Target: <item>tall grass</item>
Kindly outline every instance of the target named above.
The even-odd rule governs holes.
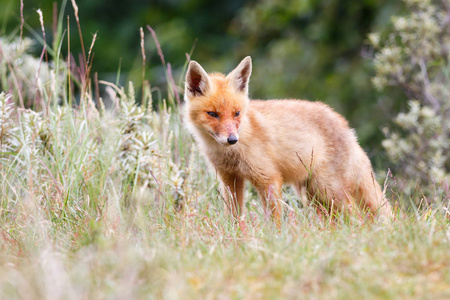
[[[59,30],[52,47],[44,44],[50,59],[35,58],[27,52],[28,39],[2,37],[0,48],[0,71],[3,92],[0,96],[0,299],[123,299],[146,298],[183,299],[240,299],[309,298],[313,299],[384,298],[444,298],[450,296],[450,235],[448,206],[443,205],[419,209],[412,213],[399,210],[393,223],[362,223],[359,219],[319,218],[312,207],[301,207],[288,188],[284,196],[288,204],[281,230],[266,220],[263,211],[252,190],[247,191],[246,216],[238,222],[230,221],[218,192],[216,176],[210,172],[182,123],[179,93],[181,82],[175,82],[169,63],[164,62],[167,78],[167,99],[159,99],[142,72],[142,83],[128,83],[124,86],[96,79],[90,70],[96,38],[78,65],[70,54],[66,58],[60,51],[62,43],[68,43],[69,31],[63,32],[64,17],[60,14],[57,22]],[[144,63],[145,68],[144,31],[140,30]],[[98,86],[104,86],[106,91],[101,99]],[[77,19],[79,38],[83,39],[81,27]],[[142,92],[138,102],[135,89]],[[156,33],[149,27],[156,43]],[[159,55],[163,58],[162,49],[158,46]]]

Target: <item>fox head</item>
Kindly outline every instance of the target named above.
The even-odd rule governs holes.
[[[185,99],[187,103],[187,112],[189,120],[199,132],[213,138],[217,143],[227,146],[236,144],[239,140],[239,132],[240,126],[245,117],[245,113],[249,102],[248,93],[248,85],[252,67],[251,58],[248,56],[242,60],[238,66],[226,76],[219,73],[207,74],[203,68],[197,62],[191,61],[187,70],[185,88]]]

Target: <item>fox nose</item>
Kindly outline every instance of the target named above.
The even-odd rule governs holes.
[[[238,141],[237,135],[236,137],[234,134],[231,134],[227,140],[228,143],[232,145],[237,143]]]

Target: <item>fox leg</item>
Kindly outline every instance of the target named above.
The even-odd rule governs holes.
[[[371,216],[379,216],[388,218],[392,217],[392,210],[390,205],[386,199],[384,194],[379,184],[375,180],[373,176],[366,175],[361,181],[359,185],[354,194],[354,196],[359,205],[364,211],[368,211]]]
[[[220,176],[222,180],[222,194],[225,201],[228,209],[237,220],[240,217],[243,211],[243,203],[244,183],[244,179],[238,176],[230,174],[221,174]]]
[[[314,175],[308,182],[307,190],[310,198],[316,202],[318,210],[319,211],[323,212],[324,208],[328,215],[335,215],[335,213],[342,213],[350,215],[356,212],[355,207],[355,203],[351,194],[346,189],[346,188],[339,179],[335,179],[331,182],[327,181],[327,178],[331,178],[331,176],[322,176]]]
[[[274,180],[270,183],[266,185],[255,185],[260,195],[264,209],[266,213],[271,214],[277,226],[279,227],[281,226],[282,212],[282,205],[280,201],[282,198],[281,187],[282,189],[282,182],[279,178],[278,180]]]

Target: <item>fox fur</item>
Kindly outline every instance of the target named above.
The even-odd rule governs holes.
[[[300,195],[305,190],[309,200],[314,200],[331,210],[347,213],[360,209],[372,216],[379,215],[389,215],[391,210],[378,183],[374,179],[371,163],[366,154],[359,145],[354,131],[350,128],[346,120],[324,103],[299,100],[250,100],[248,96],[248,88],[252,67],[251,57],[246,57],[228,76],[218,73],[207,74],[197,62],[191,60],[186,74],[185,95],[186,104],[185,119],[189,129],[195,138],[202,154],[206,157],[219,175],[222,185],[223,197],[234,216],[238,217],[242,214],[244,206],[244,180],[250,181],[258,191],[263,205],[267,212],[271,212],[277,224],[281,221],[283,204],[281,190],[283,184],[292,184]]]

